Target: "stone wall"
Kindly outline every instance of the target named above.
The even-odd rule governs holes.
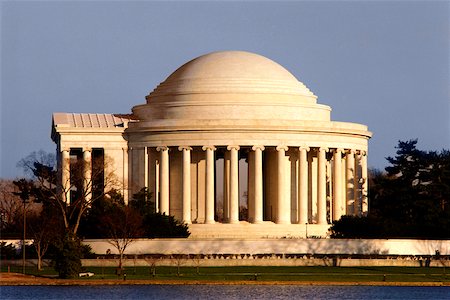
[[[248,240],[224,239],[138,239],[128,246],[125,253],[131,255],[154,254],[172,255],[191,254],[226,254],[270,255],[274,254],[287,255],[291,254],[332,255],[372,255],[395,256],[424,256],[435,255],[437,250],[440,255],[450,255],[450,240],[426,240],[392,239],[388,240],[346,239],[262,239]],[[96,254],[118,254],[117,250],[106,240],[85,240],[84,243],[90,245]]]
[[[278,258],[269,257],[260,259],[247,257],[243,258],[230,257],[228,258],[221,257],[217,258],[206,258],[200,259],[194,257],[185,259],[170,259],[166,258],[152,259],[138,259],[128,258],[123,261],[124,267],[151,267],[152,265],[159,266],[175,266],[179,265],[185,267],[219,267],[254,266],[327,266],[350,267],[363,267],[385,266],[408,267],[423,267],[427,266],[425,259],[413,258],[409,257],[392,259],[341,259],[325,258],[321,259],[311,258],[288,258],[276,257]],[[113,267],[117,267],[118,263],[118,259],[83,259],[82,263],[84,267],[94,266]],[[450,260],[432,260],[428,263],[430,267],[450,267]]]
[[[260,266],[327,266],[350,267],[371,267],[382,266],[405,267],[450,267],[450,259],[430,259],[428,265],[425,258],[415,257],[401,257],[386,259],[360,259],[332,258],[288,258],[279,256],[275,257],[255,258],[250,256],[244,257],[227,257],[219,256],[215,258],[197,258],[194,255],[190,258],[179,259],[161,258],[138,258],[128,257],[123,260],[124,267],[151,267],[152,265],[159,266],[175,266],[179,265],[185,267],[213,267]],[[96,259],[82,259],[82,263],[83,267],[118,267],[118,258],[104,258],[100,257]],[[10,267],[13,272],[22,268],[22,260],[2,260],[0,264],[5,267]],[[37,267],[37,259],[26,259],[26,265],[30,267]],[[43,267],[51,267],[51,261],[47,259],[43,261]]]

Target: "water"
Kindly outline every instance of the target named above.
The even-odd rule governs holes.
[[[370,286],[299,286],[277,285],[161,285],[126,285],[122,286],[0,286],[0,299],[7,299],[111,299],[272,299],[393,299],[434,299],[450,299],[450,287],[402,287]]]

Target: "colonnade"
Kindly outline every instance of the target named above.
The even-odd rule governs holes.
[[[187,224],[194,223],[212,224],[216,222],[216,179],[218,175],[216,165],[218,153],[223,160],[223,223],[239,223],[239,175],[240,171],[239,156],[246,158],[248,170],[248,222],[253,223],[260,223],[264,221],[271,221],[280,224],[328,224],[344,215],[363,215],[368,211],[367,189],[367,155],[365,150],[300,146],[264,146],[260,145],[246,146],[230,145],[224,146],[206,145],[204,146],[189,146],[169,147],[165,146],[132,148],[129,152],[132,156],[135,149],[144,153],[144,166],[137,164],[139,168],[143,167],[145,185],[153,192],[156,208],[159,212],[176,216]],[[204,165],[193,170],[193,156]],[[201,215],[193,212],[202,210]],[[137,169],[130,172],[136,173]]]
[[[71,149],[69,148],[67,149],[63,149],[60,154],[59,166],[61,182],[61,185],[63,201],[67,203],[71,203],[71,192],[72,188],[71,173],[73,167],[71,161]],[[88,203],[92,197],[92,148],[81,148],[82,157],[80,158],[83,160],[84,164],[76,167],[82,167],[82,170],[75,170],[78,172],[82,172],[83,179],[81,184],[83,184],[79,188],[82,195]]]
[[[129,170],[128,161],[128,148],[102,148],[80,147],[63,148],[58,154],[58,175],[61,183],[59,187],[63,201],[70,204],[73,196],[73,192],[76,190],[79,196],[84,197],[84,200],[89,203],[93,196],[93,188],[94,184],[98,188],[102,188],[101,181],[103,181],[103,188],[113,188],[118,191],[122,192],[126,204],[128,199],[128,174]]]

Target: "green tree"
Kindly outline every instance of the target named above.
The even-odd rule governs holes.
[[[144,216],[144,224],[145,236],[148,238],[185,238],[190,235],[187,225],[177,220],[172,216],[159,213],[151,213]]]
[[[152,195],[147,188],[143,188],[137,193],[133,195],[133,199],[129,200],[129,205],[139,211],[143,217],[143,225],[145,237],[150,238],[184,238],[190,235],[187,225],[179,221],[172,216],[155,212],[155,208],[154,201],[152,201]]]
[[[365,238],[369,239],[385,237],[385,231],[384,224],[380,222],[378,218],[368,215],[367,217],[351,216],[342,216],[341,219],[333,223],[331,230],[332,234],[332,238],[346,238],[350,239],[357,238]]]
[[[369,196],[370,206],[368,218],[343,218],[334,223],[331,229],[333,237],[354,237],[361,238],[366,237],[370,233],[375,238],[412,238],[435,239],[446,239],[450,238],[450,153],[447,149],[440,152],[417,150],[417,139],[404,142],[400,140],[397,149],[396,156],[387,158],[390,165],[386,168],[386,172],[371,172]],[[360,228],[365,228],[367,233],[362,232]]]
[[[137,210],[143,216],[150,213],[154,213],[155,211],[155,204],[152,198],[152,194],[147,187],[144,187],[138,192],[134,194],[130,202],[129,201],[129,205]]]
[[[59,274],[59,277],[64,279],[77,277],[80,272],[81,272],[82,268],[81,260],[82,256],[82,246],[80,240],[70,232],[67,232],[62,239],[58,240],[55,244],[56,248],[55,255],[53,261],[55,269]]]
[[[103,216],[110,214],[116,204],[117,205],[125,206],[123,197],[119,191],[115,190],[111,190],[108,194],[94,202],[92,206],[81,219],[78,235],[83,238],[106,238],[105,234],[104,225],[102,221]]]

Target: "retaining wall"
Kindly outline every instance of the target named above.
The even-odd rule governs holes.
[[[339,259],[325,258],[321,259],[313,258],[298,258],[294,259],[290,258],[264,258],[260,259],[252,258],[245,258],[241,259],[233,258],[197,259],[193,257],[189,259],[169,259],[165,258],[151,259],[140,259],[127,258],[123,260],[123,265],[128,268],[136,266],[137,267],[166,266],[176,266],[178,265],[186,267],[209,267],[213,266],[216,267],[221,266],[225,267],[242,266],[328,266],[351,267],[366,267],[385,266],[408,267],[423,267],[427,266],[425,259],[406,257],[406,258],[384,259]],[[82,259],[82,263],[83,267],[118,267],[118,259],[108,258],[99,258],[97,259]],[[22,260],[1,260],[1,266],[10,266],[12,271],[22,269]],[[442,260],[431,259],[429,263],[429,267],[450,267],[450,259]],[[37,267],[37,259],[28,259],[25,265]],[[43,260],[43,267],[51,267],[49,260]]]
[[[258,254],[292,254],[367,255],[389,255],[420,256],[435,255],[437,250],[440,255],[450,255],[450,240],[412,240],[406,239],[372,240],[363,239],[359,240],[353,239],[257,239],[253,240],[221,239],[140,239],[133,242],[127,247],[125,254],[135,255],[148,254],[162,254],[166,255],[177,254],[247,254],[251,255]],[[85,240],[84,243],[90,245],[96,254],[118,254],[117,249],[107,240]]]

